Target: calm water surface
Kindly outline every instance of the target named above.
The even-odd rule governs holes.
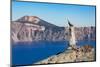
[[[13,43],[12,46],[12,64],[15,65],[26,65],[35,63],[48,57],[56,54],[60,52],[62,52],[66,50],[68,46],[68,42],[64,41],[54,41],[56,42],[52,41],[54,42],[48,41],[37,41],[35,42],[30,42],[32,43],[25,42]],[[88,44],[92,45],[94,48],[96,44],[95,41],[78,41],[77,45],[81,45],[80,46]]]

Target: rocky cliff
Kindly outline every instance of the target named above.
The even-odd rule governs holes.
[[[68,31],[66,34],[65,29],[65,27],[60,27],[55,25],[43,20],[38,17],[34,16],[25,16],[18,19],[19,20],[13,21],[11,23],[11,38],[13,42],[26,41],[31,41],[46,40],[58,41],[61,40],[67,40],[68,38]],[[89,38],[90,39],[95,40],[95,27],[91,27],[93,26],[89,27],[76,27],[75,30],[75,35],[77,40],[81,40],[85,39],[85,40]]]
[[[86,46],[83,46],[79,48],[67,50],[63,52],[53,56],[49,57],[48,58],[43,60],[33,64],[51,64],[54,63],[52,64],[56,63],[60,63],[73,62],[77,62],[90,61],[95,61],[96,60],[95,57],[95,50],[92,46],[88,45],[84,45]]]

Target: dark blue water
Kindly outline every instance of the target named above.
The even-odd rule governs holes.
[[[35,42],[30,42],[32,43],[25,42],[13,43],[12,46],[12,64],[15,65],[25,65],[32,64],[39,61],[44,59],[48,57],[56,54],[60,52],[62,52],[66,50],[68,46],[67,44],[69,43],[65,41],[54,41],[56,42],[52,41],[54,42],[46,41],[37,41]],[[78,45],[82,45],[80,46],[84,45],[89,44],[93,46],[94,48],[96,44],[95,45],[95,41],[80,41],[76,44]]]

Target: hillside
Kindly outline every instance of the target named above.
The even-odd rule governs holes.
[[[95,61],[96,60],[95,55],[95,50],[92,46],[88,45],[84,45],[86,46],[83,46],[79,48],[73,49],[69,49],[63,52],[52,56],[40,61],[36,63],[33,64],[50,64],[61,63],[74,62],[74,63],[77,62],[81,62],[85,61],[83,62],[88,61]]]
[[[40,17],[32,16],[25,16],[18,19],[19,20],[13,21],[11,23],[11,38],[13,42],[26,41],[31,41],[46,40],[58,41],[61,40],[67,40],[68,38],[68,33],[65,33],[65,29],[64,27],[60,27],[50,23],[44,20],[39,18]],[[95,40],[95,27],[91,26],[92,27],[75,27],[75,31],[76,39],[79,40],[88,40],[88,37],[93,40]]]

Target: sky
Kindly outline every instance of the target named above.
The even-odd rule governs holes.
[[[14,2],[16,1],[12,2],[12,21],[14,21],[24,16],[36,16],[50,23],[54,24],[58,26],[66,26],[68,25],[67,21],[68,23],[67,19],[68,20],[73,24],[76,26],[95,26],[95,6],[88,6],[84,5],[86,6],[80,5],[65,4],[61,4],[47,3],[31,2]]]

